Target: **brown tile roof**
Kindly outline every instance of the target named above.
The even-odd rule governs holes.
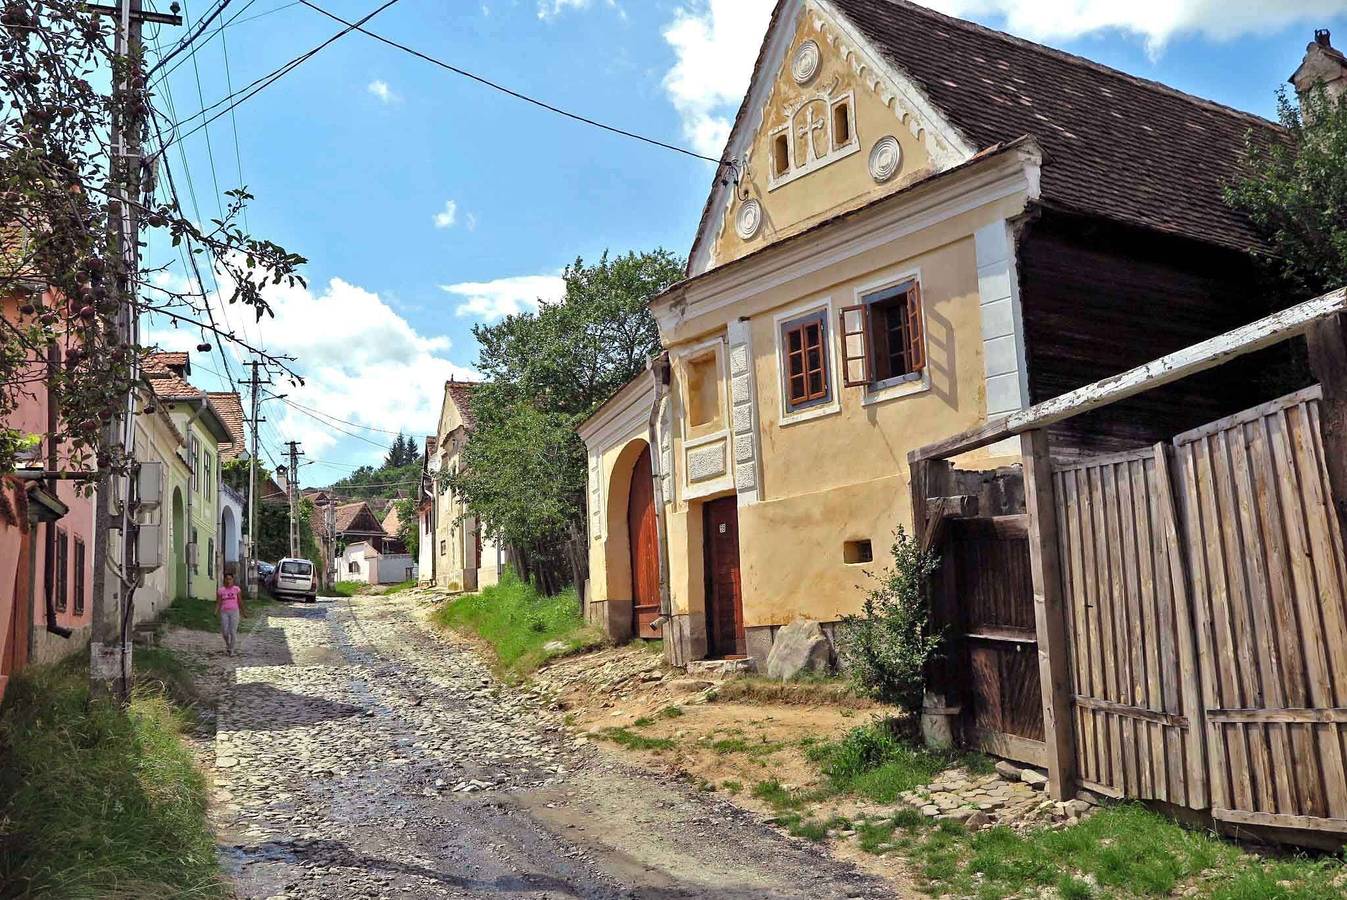
[[[894,67],[909,77],[978,151],[1029,134],[1043,147],[1042,194],[1046,203],[1242,250],[1261,244],[1246,219],[1226,206],[1222,189],[1238,172],[1246,134],[1265,144],[1284,139],[1282,130],[1271,122],[1087,60],[929,10],[902,0],[834,0],[836,6]]]
[[[470,430],[476,427],[476,418],[472,406],[472,396],[478,384],[473,382],[464,382],[451,379],[446,384],[446,389],[452,399],[459,410],[465,427]]]
[[[246,439],[244,427],[244,413],[240,396],[237,392],[210,392],[207,396],[233,438],[229,443],[220,444],[221,457],[227,461],[238,458],[246,449]]]
[[[360,501],[336,506],[334,517],[335,528],[338,533],[348,532],[363,533],[377,533],[383,529],[367,502]],[[356,528],[357,523],[363,512],[373,527],[365,528]]]
[[[204,396],[203,392],[189,383],[175,372],[165,369],[153,370],[146,366],[145,374],[156,397],[166,400],[200,399]]]
[[[436,436],[427,436],[425,439],[425,454],[427,458],[431,457],[436,453],[438,446],[438,441]]]
[[[147,369],[151,367],[162,369],[175,369],[190,374],[190,360],[188,352],[165,352],[150,353],[145,364]]]

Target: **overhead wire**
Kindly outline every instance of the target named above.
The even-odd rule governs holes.
[[[185,63],[190,56],[198,52],[210,43],[216,35],[223,35],[226,29],[234,25],[242,25],[301,4],[297,0],[292,0],[279,6],[259,12],[251,16],[240,18],[258,0],[250,0],[247,4],[236,12],[228,19],[219,25],[192,47],[187,57],[183,57],[161,72],[156,74],[159,80],[165,79]]]
[[[722,160],[701,154],[689,149],[609,124],[562,108],[510,88],[413,48],[363,27],[364,21],[353,23],[327,10],[308,0],[298,0],[305,6],[369,37],[451,72],[474,81],[487,87],[566,118],[622,136],[715,164],[721,164]]]
[[[161,56],[146,74],[150,75],[169,62],[195,41],[214,19],[218,17],[232,0],[219,0],[215,8],[202,20],[197,25],[195,31],[191,31],[180,40],[178,44]]]

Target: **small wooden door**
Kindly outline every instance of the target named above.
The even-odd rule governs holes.
[[[945,557],[947,587],[958,604],[960,641],[968,680],[969,704],[966,737],[971,746],[1025,762],[1042,764],[1044,731],[1026,517],[1025,516],[956,520],[951,523]]]
[[[746,651],[742,606],[737,519],[737,498],[732,496],[708,502],[704,507],[704,552],[706,563],[706,600],[708,657],[715,658],[744,655]]]
[[[651,455],[648,445],[635,463],[631,478],[628,501],[628,530],[632,579],[633,633],[636,638],[658,639],[661,635],[660,629],[652,624],[659,614],[658,538],[654,502]]]

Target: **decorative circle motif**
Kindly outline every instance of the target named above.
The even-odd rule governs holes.
[[[895,136],[889,135],[878,139],[872,148],[869,157],[869,170],[873,178],[878,182],[884,182],[892,178],[900,169],[902,162],[902,148]]]
[[[796,53],[792,63],[792,75],[795,81],[802,85],[811,80],[819,69],[821,54],[818,44],[810,39],[800,46]]]
[[[762,221],[762,210],[759,201],[755,199],[751,199],[742,203],[736,218],[736,231],[743,240],[748,240],[754,237],[758,231]]]

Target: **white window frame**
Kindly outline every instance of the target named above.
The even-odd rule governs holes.
[[[837,363],[841,349],[837,332],[838,328],[832,295],[813,298],[800,304],[774,314],[773,319],[773,337],[776,361],[776,381],[779,398],[778,407],[778,424],[783,427],[838,413],[841,409],[839,373]],[[830,401],[794,411],[790,410],[786,382],[786,360],[782,339],[782,326],[785,322],[803,317],[820,311],[824,313],[827,329],[828,374],[830,385]]]
[[[864,305],[867,297],[910,281],[914,281],[923,288],[921,308],[922,324],[922,339],[926,344],[926,366],[918,373],[912,373],[887,379],[881,382],[871,381],[864,389],[863,406],[870,406],[924,393],[931,389],[927,298],[920,266],[891,270],[873,279],[855,286],[853,290],[853,305]],[[867,352],[871,352],[872,337],[867,333]]]
[[[805,101],[790,115],[785,123],[777,126],[769,132],[768,157],[768,188],[769,192],[792,182],[797,179],[856,153],[861,149],[854,89],[835,95],[820,94]],[[825,106],[826,152],[812,161],[801,162],[796,159],[794,117],[806,106],[820,100]],[[850,142],[835,148],[833,128],[833,109],[842,102],[848,103],[848,115],[851,131]],[[787,154],[790,165],[786,173],[778,176],[775,171],[774,145],[777,136],[783,132],[787,135]]]

